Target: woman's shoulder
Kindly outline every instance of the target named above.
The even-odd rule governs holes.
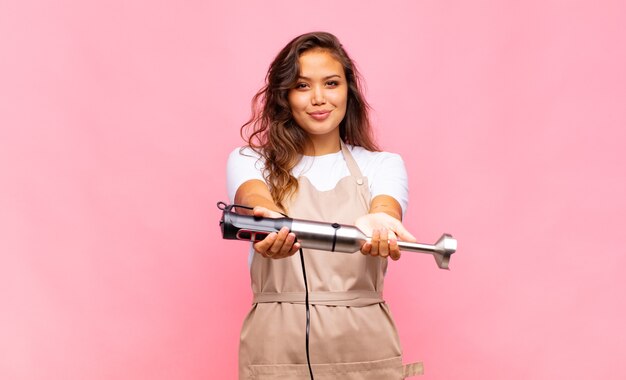
[[[242,146],[238,147],[235,147],[231,152],[228,157],[236,157],[238,156],[249,157],[257,159],[261,158],[261,155],[256,151],[249,146]]]
[[[228,158],[226,168],[227,189],[229,198],[233,203],[234,201],[237,189],[246,181],[254,179],[264,180],[263,174],[262,174],[264,166],[259,154],[249,147],[239,147],[232,150]]]
[[[230,153],[228,157],[227,164],[228,169],[234,168],[249,167],[253,168],[256,170],[263,170],[264,164],[263,157],[255,150],[248,146],[241,146],[233,149]]]
[[[364,148],[360,146],[355,146],[347,145],[355,160],[361,165],[367,165],[374,164],[374,165],[386,163],[387,164],[402,164],[403,160],[400,154],[384,151],[371,151]]]

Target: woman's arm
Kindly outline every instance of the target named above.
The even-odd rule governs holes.
[[[262,207],[275,212],[280,216],[273,216],[276,217],[283,216],[279,214],[283,211],[274,202],[267,186],[263,181],[257,179],[253,179],[245,182],[237,189],[233,203],[251,207]],[[249,214],[253,214],[252,210],[242,209],[237,211],[239,212]]]
[[[371,201],[369,213],[373,213],[382,212],[386,213],[396,219],[400,221],[402,220],[402,210],[400,205],[398,201],[394,198],[390,196],[386,195],[378,195]]]
[[[241,209],[237,211],[257,216],[264,217],[275,218],[282,217],[282,210],[276,205],[266,184],[263,181],[256,179],[245,181],[237,190],[235,196],[235,204],[240,204],[246,206],[253,207],[253,210]],[[254,244],[254,248],[256,252],[267,258],[279,259],[290,256],[299,250],[300,244],[295,241],[295,234],[291,233],[287,227],[283,227],[278,233],[274,232],[268,235],[265,239]]]

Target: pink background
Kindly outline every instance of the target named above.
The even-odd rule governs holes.
[[[391,265],[385,294],[397,321],[407,361],[424,360],[428,379],[626,379],[625,217],[626,213],[626,6],[623,1],[319,1],[310,3],[287,1],[2,1],[0,8],[0,379],[235,379],[239,328],[251,302],[244,244],[219,239],[217,201],[226,199],[224,166],[228,152],[240,144],[239,127],[249,117],[249,101],[261,84],[271,59],[290,38],[307,31],[326,30],[337,34],[362,69],[381,146],[403,155],[410,175],[411,201],[405,224],[424,242],[432,242],[443,232],[453,233],[460,241],[449,272],[439,271],[430,256],[409,253]]]

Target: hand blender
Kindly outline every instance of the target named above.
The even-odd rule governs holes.
[[[356,226],[296,219],[286,217],[278,218],[268,218],[237,214],[231,211],[232,205],[228,205],[219,201],[218,208],[223,211],[220,223],[223,239],[250,241],[254,242],[262,240],[272,232],[278,232],[282,227],[286,227],[295,234],[302,247],[307,248],[332,252],[354,253],[360,250],[363,244],[370,241],[371,237],[367,236]],[[433,255],[439,268],[448,269],[450,258],[457,248],[457,240],[448,234],[443,234],[435,244],[427,244],[398,241],[399,250],[406,251],[428,253]]]

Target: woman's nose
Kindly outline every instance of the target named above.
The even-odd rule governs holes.
[[[315,86],[313,90],[312,97],[312,104],[315,105],[321,105],[326,103],[324,94],[323,89],[317,86]]]

